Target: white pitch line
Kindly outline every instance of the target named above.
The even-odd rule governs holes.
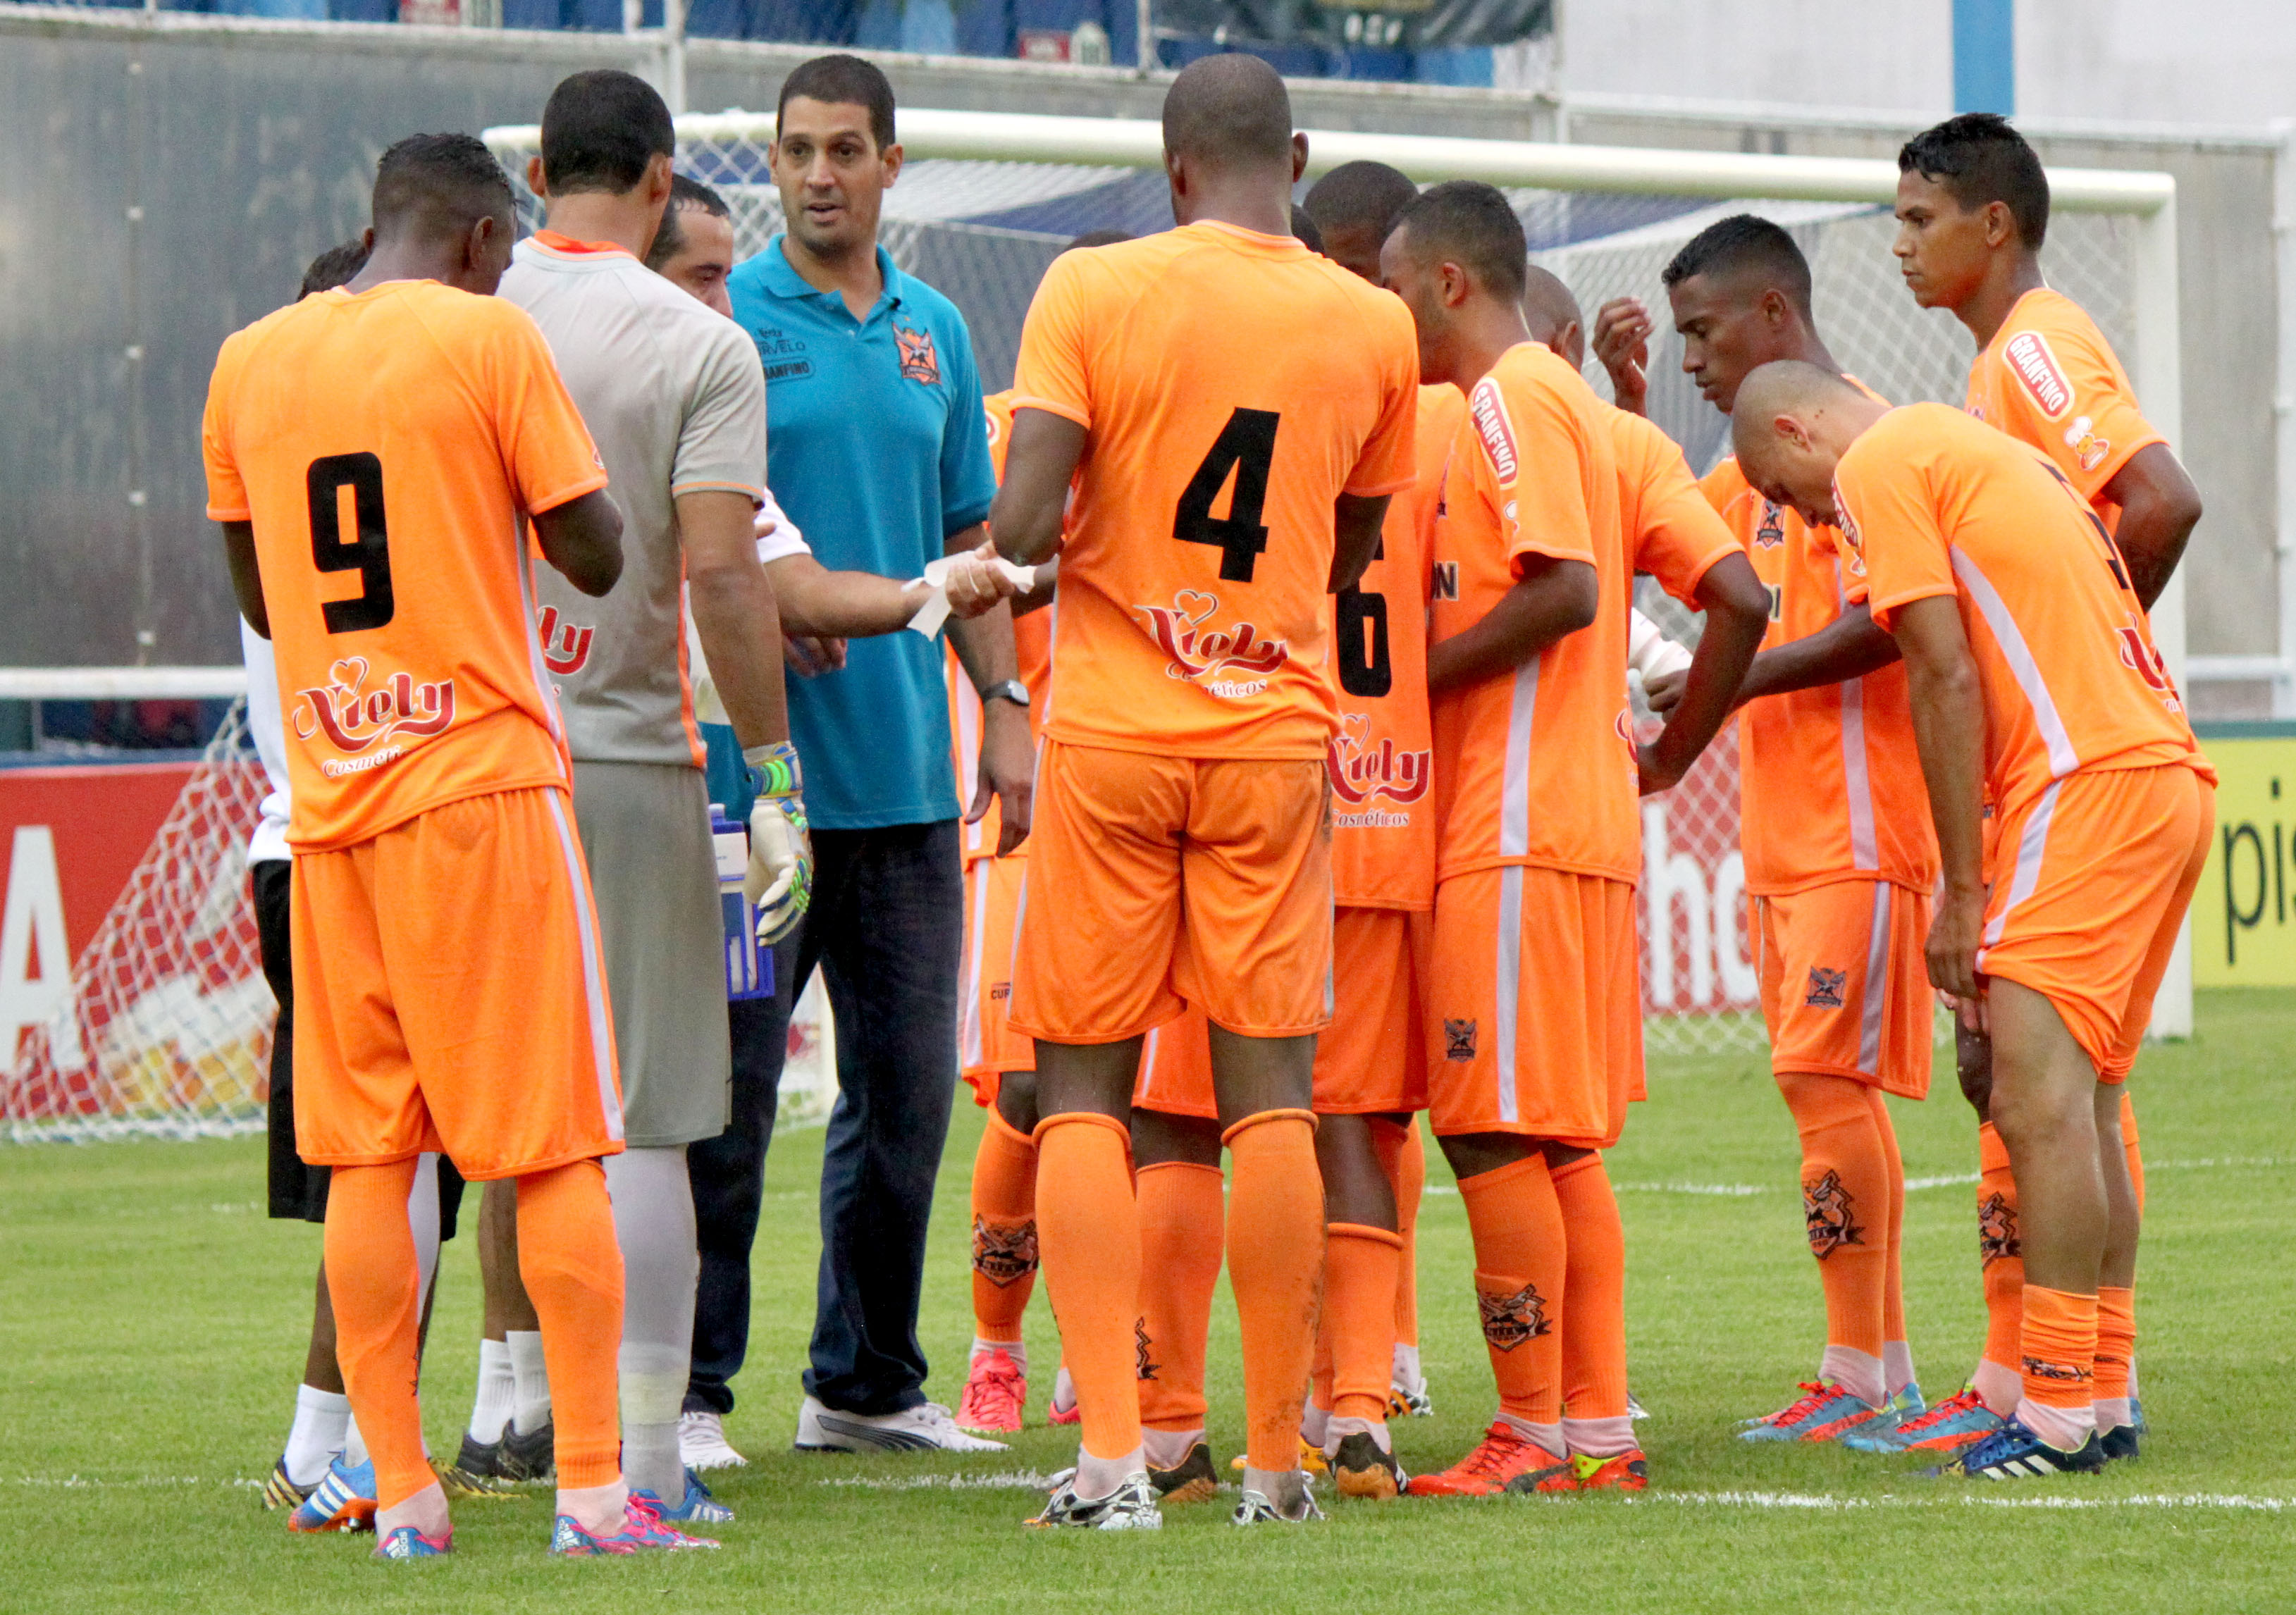
[[[1885,1494],[1873,1498],[1784,1492],[1729,1490],[1718,1492],[1660,1491],[1644,1493],[1634,1502],[1660,1502],[1694,1506],[1829,1512],[1869,1508],[1934,1508],[1959,1506],[2055,1510],[2197,1509],[2267,1513],[2296,1512],[2296,1498],[2235,1494],[2146,1494],[2119,1497],[2092,1497],[2061,1495],[1997,1496],[1944,1495],[1927,1497]]]

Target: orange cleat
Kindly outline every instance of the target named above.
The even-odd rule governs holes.
[[[1495,1421],[1477,1447],[1450,1468],[1436,1473],[1413,1477],[1408,1485],[1408,1494],[1416,1496],[1489,1496],[1509,1489],[1510,1483],[1521,1477],[1550,1468],[1557,1463],[1556,1456],[1519,1433],[1504,1421]]]

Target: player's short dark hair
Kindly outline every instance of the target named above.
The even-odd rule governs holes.
[[[1483,182],[1461,180],[1441,183],[1420,193],[1398,216],[1396,227],[1407,231],[1406,244],[1414,258],[1423,264],[1431,258],[1447,258],[1464,266],[1486,291],[1512,302],[1520,301],[1526,287],[1527,240],[1520,219],[1500,190]]]
[[[619,195],[639,185],[652,157],[675,153],[676,135],[669,111],[659,93],[643,79],[621,70],[602,69],[574,73],[557,85],[545,105],[541,124],[541,152],[546,185],[554,194],[596,191]]]
[[[1293,127],[1288,93],[1277,70],[1259,58],[1239,52],[1202,56],[1182,70],[1169,86],[1160,111],[1163,144],[1167,152],[1221,167],[1270,167],[1290,163]]]
[[[467,134],[446,133],[410,135],[387,149],[379,162],[372,201],[372,223],[379,239],[430,238],[461,234],[484,217],[513,221],[515,206],[506,175],[481,141]]]
[[[1303,206],[1295,206],[1291,210],[1292,231],[1295,238],[1315,253],[1323,254],[1325,250],[1322,233],[1316,221]]]
[[[1735,214],[1706,226],[1681,248],[1661,272],[1661,282],[1669,290],[1693,276],[1704,275],[1716,280],[1741,275],[1760,275],[1766,288],[1773,287],[1787,295],[1806,315],[1811,307],[1812,279],[1807,258],[1790,234],[1775,223],[1752,214]]]
[[[1359,225],[1369,226],[1382,242],[1391,231],[1400,213],[1418,194],[1418,186],[1400,170],[1375,160],[1356,160],[1341,165],[1321,177],[1308,191],[1301,206],[1325,232]]]
[[[866,110],[872,138],[881,152],[896,141],[895,96],[889,80],[877,65],[849,53],[833,53],[808,60],[791,72],[782,83],[776,105],[776,138],[783,112],[791,100],[801,96],[828,104],[858,104]]]
[[[1062,249],[1062,252],[1082,249],[1088,249],[1124,242],[1135,239],[1129,233],[1114,229],[1097,229],[1081,234],[1070,241]]]
[[[345,284],[364,268],[371,253],[365,240],[357,238],[325,250],[314,258],[304,273],[298,294],[298,301],[318,292]]]
[[[683,174],[673,174],[671,189],[659,229],[645,260],[647,266],[658,271],[683,250],[685,237],[678,214],[690,209],[720,218],[731,218],[731,209],[716,189]]]
[[[1997,201],[2005,204],[2017,225],[2020,239],[2028,250],[2038,251],[2044,244],[2050,212],[2050,192],[2046,172],[2037,152],[2017,130],[1997,113],[1974,112],[1956,115],[1913,137],[1898,153],[1899,172],[1917,171],[1927,180],[1941,184],[1964,210],[1977,209]]]

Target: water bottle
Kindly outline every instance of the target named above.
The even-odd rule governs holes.
[[[770,997],[774,990],[773,959],[770,948],[761,947],[757,939],[757,913],[743,893],[749,857],[748,828],[727,818],[722,804],[710,805],[711,829],[724,928],[726,992],[729,1002]]]

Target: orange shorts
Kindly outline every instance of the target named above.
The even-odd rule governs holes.
[[[1546,868],[1510,865],[1451,876],[1439,884],[1434,918],[1434,952],[1425,1004],[1430,1127],[1437,1135],[1511,1133],[1595,1149],[1613,1144],[1622,1130],[1628,1103],[1642,1087],[1643,1050],[1635,887],[1628,881]]]
[[[1420,1013],[1421,985],[1432,941],[1431,915],[1406,911],[1343,907],[1335,914],[1333,931],[1334,1011],[1331,1025],[1317,1037],[1312,1107],[1318,1114],[1384,1114],[1413,1112],[1426,1108],[1425,1069]],[[1137,1108],[1208,1119],[1218,1115],[1202,1015],[1193,1011],[1149,1035],[1133,1100]]]
[[[1990,897],[1978,963],[1981,974],[2018,982],[2048,998],[2106,1083],[2121,1081],[2133,1064],[2204,862],[2214,821],[2214,787],[2181,764],[2076,774],[2054,783],[2033,801],[2004,816],[1990,882]]]
[[[1027,865],[1025,851],[1007,857],[974,858],[965,873],[964,960],[959,1000],[959,1043],[962,1076],[973,1088],[977,1103],[986,1107],[996,1103],[1002,1073],[1034,1071],[1034,1039],[1011,1029],[1006,1022],[1012,991],[1015,918]]]
[[[291,917],[298,1154],[314,1165],[379,1165],[441,1151],[472,1181],[515,1176],[622,1151],[623,1127],[612,1026],[588,878],[564,791],[532,789],[476,796],[435,808],[361,844],[294,857]]]
[[[1009,1027],[1033,1037],[1078,1045],[1123,1041],[1165,1024],[1193,1003],[1225,1029],[1247,1036],[1289,1037],[1318,1031],[1330,1019],[1331,923],[1330,835],[1324,764],[1319,759],[1192,759],[1046,742],[1041,745]]]
[[[1841,1076],[1876,1085],[1890,1094],[1918,1101],[1927,1094],[1931,1065],[1933,1002],[1924,950],[1931,911],[1929,896],[1879,880],[1848,879],[1787,894],[1750,899],[1764,1017],[1771,1040],[1773,1070]]]

